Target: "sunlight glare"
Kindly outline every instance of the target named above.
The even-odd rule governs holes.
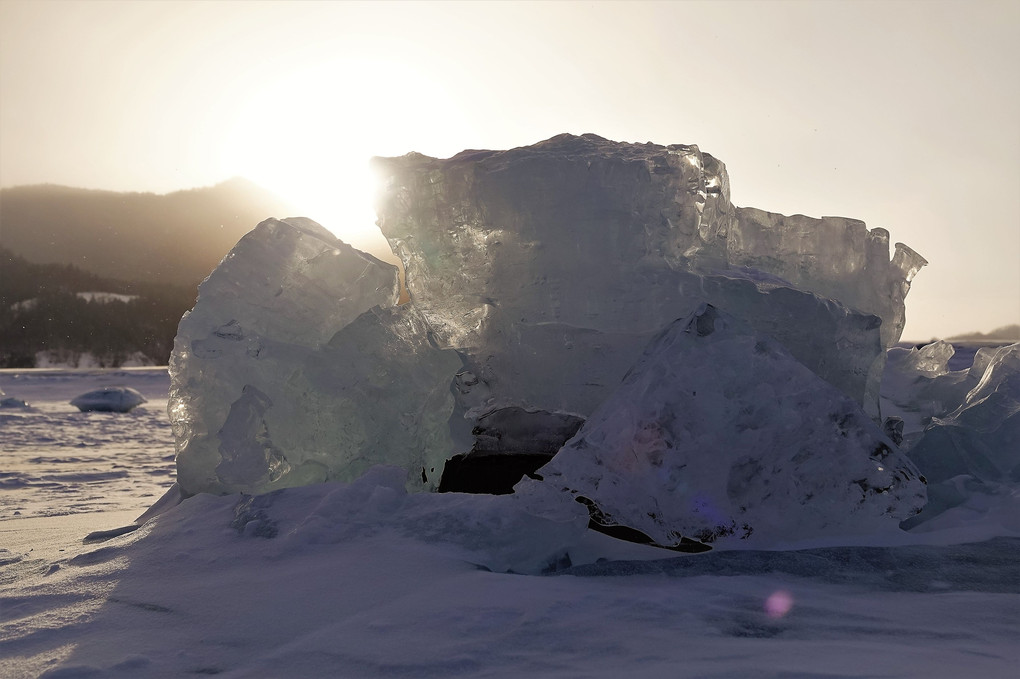
[[[444,135],[452,138],[461,128],[449,114],[452,108],[442,86],[402,62],[368,58],[355,60],[334,60],[279,75],[253,94],[242,107],[221,148],[222,172],[246,177],[295,205],[301,215],[315,220],[351,244],[380,256],[393,257],[376,226],[373,205],[374,180],[368,166],[372,155],[398,155],[414,150],[412,136],[426,130],[432,139]]]

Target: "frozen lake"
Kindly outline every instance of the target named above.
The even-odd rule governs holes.
[[[406,495],[383,477],[290,489],[259,498],[195,496],[136,531],[99,544],[82,545],[86,532],[124,525],[147,508],[174,481],[173,441],[165,409],[169,382],[164,369],[0,371],[0,389],[33,405],[31,410],[3,409],[0,420],[0,677],[161,677],[217,674],[226,677],[621,677],[1015,677],[1020,660],[1020,538],[979,531],[983,517],[964,516],[907,544],[864,547],[831,546],[790,552],[717,552],[683,557],[590,534],[565,562],[544,576],[498,572],[487,566],[530,548],[531,536],[485,509],[486,496]],[[106,385],[130,386],[149,400],[129,414],[80,413],[67,402],[87,390]]]
[[[166,411],[169,378],[165,367],[109,370],[0,370],[0,387],[8,396],[26,401],[31,408],[0,408],[0,521],[96,512],[135,511],[140,514],[172,484],[175,476],[173,437]],[[128,413],[82,412],[68,402],[87,391],[104,386],[126,386],[138,390],[148,401]]]

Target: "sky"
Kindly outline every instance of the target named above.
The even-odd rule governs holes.
[[[273,191],[359,248],[386,248],[374,225],[368,158],[416,152],[443,158],[468,148],[508,149],[564,133],[595,133],[618,141],[695,144],[727,163],[734,204],[779,212],[854,217],[886,230],[929,260],[908,295],[905,339],[920,340],[1020,323],[1020,39],[1020,2],[981,0],[966,2],[463,2],[126,2],[0,0],[0,187],[45,183],[124,191],[172,192],[243,176]]]

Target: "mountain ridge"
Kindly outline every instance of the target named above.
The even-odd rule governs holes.
[[[0,246],[36,264],[69,264],[104,277],[177,285],[198,285],[242,236],[267,217],[286,216],[296,211],[289,203],[241,176],[207,187],[199,187],[160,194],[145,192],[124,192],[49,184],[33,184],[0,189]]]
[[[1016,341],[1020,340],[1020,324],[1012,324],[996,328],[986,333],[975,331],[950,337],[946,340],[969,340],[992,341]]]

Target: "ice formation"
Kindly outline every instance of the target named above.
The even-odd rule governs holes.
[[[945,416],[933,418],[920,439],[910,450],[911,457],[933,483],[942,482],[964,474],[984,483],[1020,483],[1020,343],[998,348],[991,352],[987,365],[976,361],[975,372],[980,371],[980,380],[965,396],[959,406]]]
[[[996,350],[990,347],[977,349],[972,365],[964,370],[950,371],[948,365],[955,352],[951,343],[940,340],[921,347],[908,349],[896,347],[889,350],[882,383],[883,415],[902,418],[903,434],[907,448],[914,443],[934,418],[946,417],[962,404],[971,390],[978,385]]]
[[[977,348],[970,366],[959,370],[948,369],[956,349],[948,342],[938,341],[919,348],[890,350],[883,381],[883,412],[896,418],[903,433],[901,448],[928,479],[928,503],[922,513],[903,523],[903,528],[914,529],[957,507],[957,515],[972,516],[1001,515],[1006,523],[1016,522],[1016,501],[1020,479],[1020,405],[1016,391],[1020,386],[1020,345]]]
[[[83,412],[93,411],[102,412],[113,412],[126,413],[141,404],[147,402],[146,398],[136,390],[129,387],[117,386],[108,386],[82,394],[71,400],[70,404],[78,408]]]
[[[895,243],[893,258],[889,258],[889,233],[883,228],[868,229],[863,221],[839,217],[810,218],[803,215],[784,216],[753,208],[736,208],[734,221],[730,222],[727,243],[729,265],[761,269],[785,279],[796,286],[842,302],[853,308],[882,317],[882,340],[885,347],[892,347],[900,338],[905,322],[904,300],[913,277],[928,261],[902,243]]]
[[[780,336],[800,360],[876,414],[883,349],[897,340],[903,323],[903,297],[923,259],[902,245],[890,262],[887,233],[851,219],[788,217],[734,207],[729,201],[729,183],[724,164],[694,146],[614,143],[594,135],[561,135],[532,146],[503,151],[466,151],[444,161],[416,154],[376,161],[376,169],[387,181],[377,203],[380,228],[404,263],[411,298],[436,334],[439,344],[459,350],[479,388],[461,397],[459,406],[470,414],[508,405],[589,412],[610,393],[648,339],[671,321],[690,313],[703,301],[749,313],[751,325]],[[781,310],[759,311],[761,296],[783,288]],[[821,310],[810,292],[828,298]],[[834,317],[818,322],[827,309]]]
[[[177,441],[178,480],[184,492],[254,492],[333,479],[351,480],[374,464],[394,463],[413,467],[411,479],[442,466],[450,448],[446,424],[453,407],[448,383],[461,364],[454,354],[433,348],[414,308],[393,308],[398,296],[396,268],[348,246],[310,219],[267,220],[243,238],[199,289],[197,306],[181,320],[170,367],[172,381],[169,410]]]
[[[537,423],[578,422],[604,406],[650,340],[706,302],[741,318],[802,373],[810,374],[849,419],[848,435],[874,455],[882,435],[851,404],[878,418],[879,383],[887,346],[898,338],[903,319],[903,297],[923,260],[903,245],[890,261],[887,233],[844,218],[786,217],[732,206],[725,166],[695,146],[614,143],[593,135],[562,135],[529,147],[502,151],[467,151],[443,161],[416,154],[376,161],[386,184],[378,200],[379,225],[405,266],[410,305],[397,306],[397,270],[349,247],[308,219],[267,220],[243,238],[200,288],[197,307],[182,319],[171,362],[170,414],[177,441],[178,478],[182,492],[256,492],[326,480],[352,480],[377,463],[402,467],[407,489],[436,489],[448,459],[465,452],[467,462],[514,450],[514,441],[532,440]],[[846,472],[870,488],[898,488],[873,469],[857,471],[850,462],[838,473],[819,464],[812,468],[819,489],[835,487],[838,498],[811,507],[846,507]],[[713,356],[737,364],[703,365],[704,371],[740,371],[756,364],[754,353]],[[913,505],[896,490],[883,515],[894,518]],[[792,433],[774,431],[775,441],[797,438]],[[828,519],[816,517],[805,523],[816,527]],[[503,442],[487,449],[486,436]]]
[[[924,483],[918,472],[855,403],[795,360],[782,345],[740,320],[707,304],[688,317],[670,324],[648,347],[611,398],[601,405],[551,462],[536,472],[550,491],[566,490],[590,508],[595,524],[636,529],[661,546],[676,547],[690,541],[733,547],[742,542],[766,547],[795,538],[877,532],[917,513],[925,503]]]

